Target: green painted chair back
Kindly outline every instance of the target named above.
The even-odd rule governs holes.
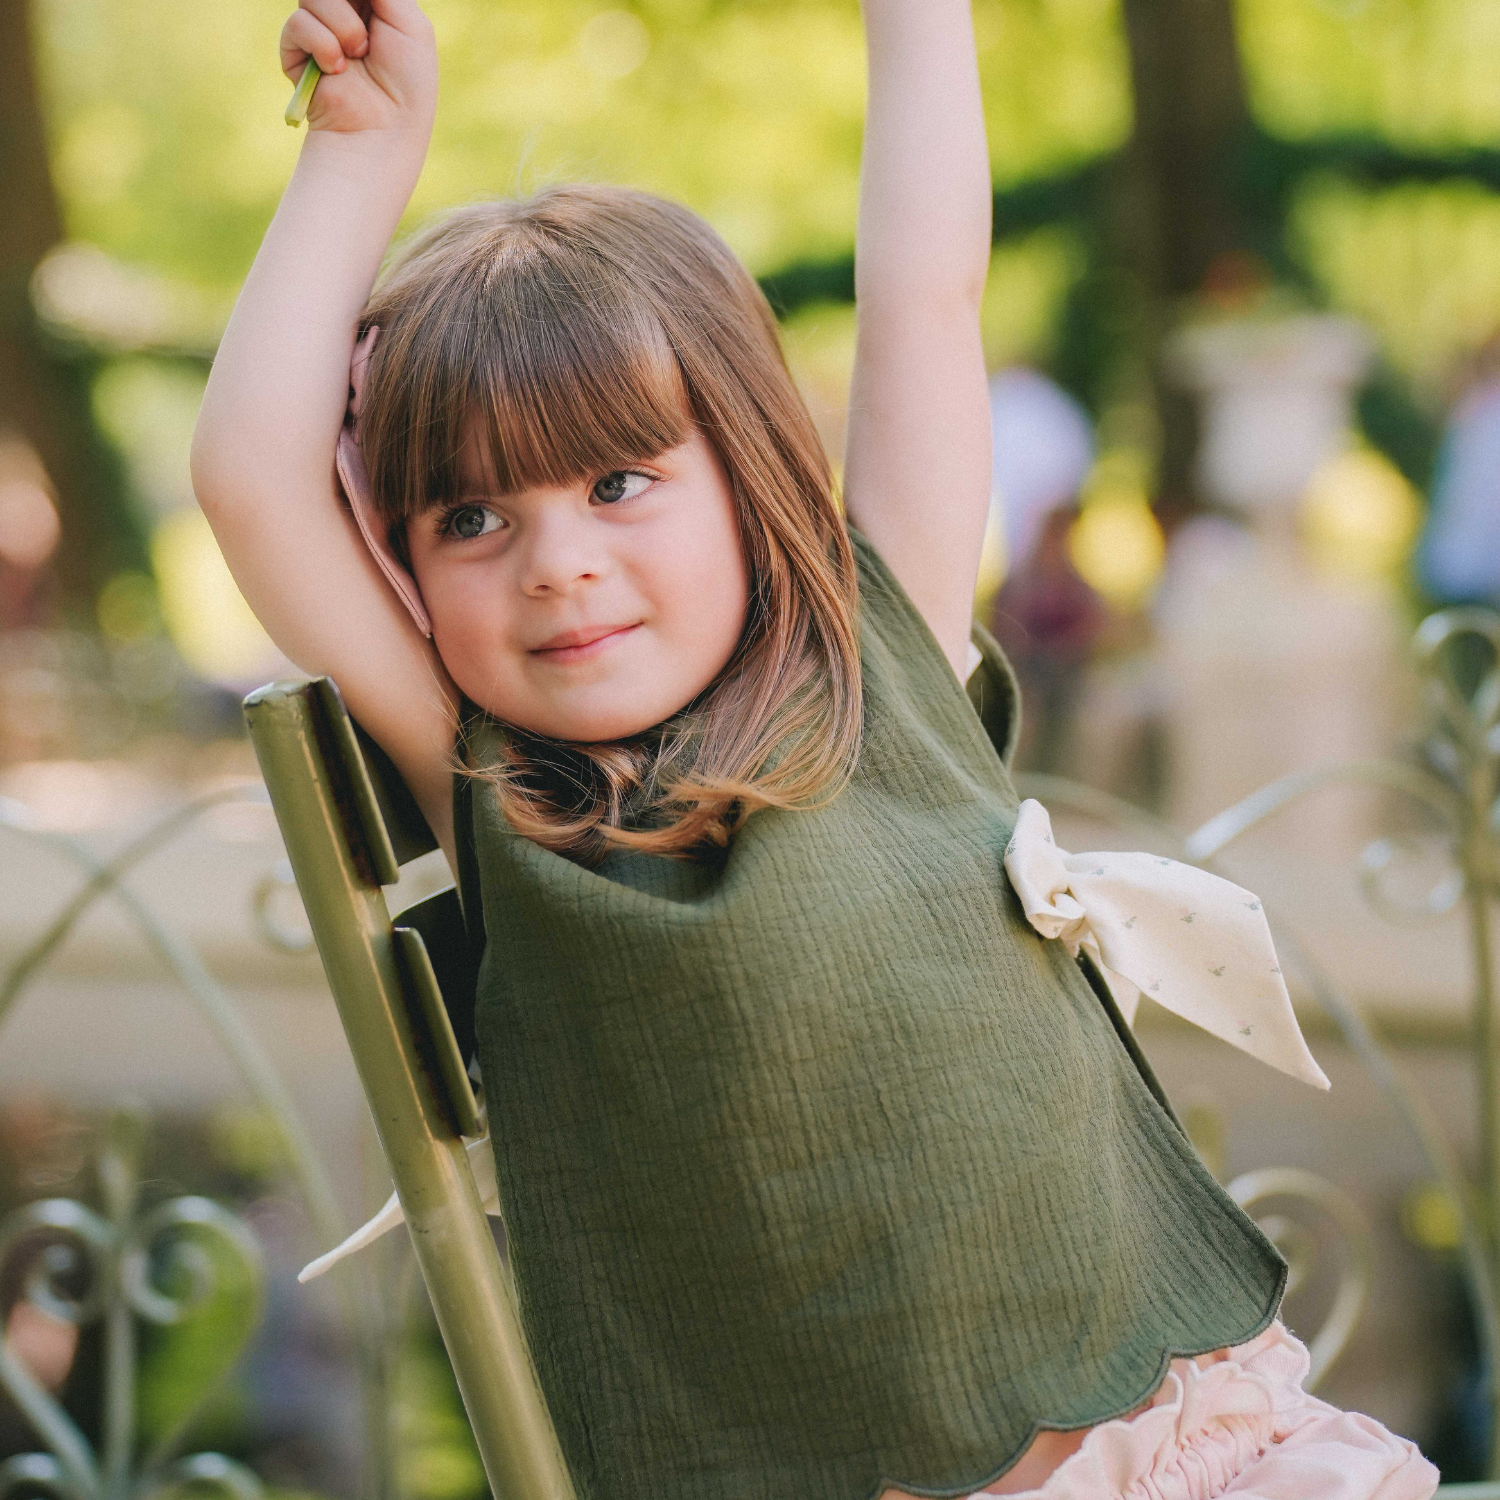
[[[478,1131],[477,1108],[464,1063],[473,1050],[473,979],[457,896],[451,888],[391,919],[383,888],[398,880],[399,866],[436,847],[432,835],[389,761],[353,724],[331,679],[264,686],[244,700],[247,723],[309,921],[406,1220],[495,1500],[572,1500],[574,1494],[517,1315],[512,1291],[470,1172],[461,1137]]]

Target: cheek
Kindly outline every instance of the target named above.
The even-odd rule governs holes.
[[[732,500],[725,497],[698,526],[681,528],[669,547],[656,554],[656,570],[662,590],[672,598],[680,646],[700,665],[706,658],[717,657],[711,670],[716,671],[726,662],[742,635],[749,599],[749,575]]]
[[[418,579],[433,627],[435,644],[455,682],[464,687],[463,675],[477,673],[493,674],[497,643],[505,638],[505,615],[503,593],[480,575],[477,570],[445,569],[439,566],[420,569]]]

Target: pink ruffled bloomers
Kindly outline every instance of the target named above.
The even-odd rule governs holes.
[[[1190,1359],[1177,1359],[1148,1405],[1132,1416],[1101,1424],[1038,1488],[1012,1494],[1006,1500],[1209,1500],[1222,1495],[1244,1500],[1429,1500],[1438,1484],[1439,1474],[1412,1443],[1394,1435],[1368,1416],[1336,1409],[1301,1389],[1310,1365],[1307,1349],[1278,1322],[1259,1337],[1202,1366]]]

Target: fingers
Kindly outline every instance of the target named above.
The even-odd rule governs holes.
[[[362,57],[370,45],[366,24],[349,0],[300,0],[301,8],[311,13],[336,37],[344,54],[350,58]]]
[[[332,32],[308,12],[298,9],[284,24],[280,41],[280,54],[283,71],[294,80],[300,77],[303,65],[309,56],[315,59],[324,73],[335,73],[344,69],[345,59],[341,46]]]
[[[368,51],[369,39],[364,23],[347,0],[303,0],[303,5],[286,20],[280,39],[280,52],[283,71],[294,79],[299,76],[305,59],[311,55],[324,73],[339,73],[346,67],[346,57],[361,57]]]
[[[373,19],[389,25],[406,35],[419,35],[430,29],[430,22],[416,0],[373,0],[369,7]]]

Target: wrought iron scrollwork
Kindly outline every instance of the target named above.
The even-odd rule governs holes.
[[[178,1460],[159,1473],[143,1488],[137,1492],[138,1500],[163,1500],[188,1493],[201,1497],[206,1492],[219,1494],[227,1500],[260,1500],[264,1493],[257,1477],[243,1466],[217,1453],[202,1453]]]
[[[0,1464],[0,1500],[11,1500],[12,1496],[23,1494],[30,1496],[41,1492],[61,1500],[72,1500],[78,1492],[69,1486],[67,1475],[62,1465],[49,1454],[31,1453],[13,1457]]]
[[[282,858],[259,879],[252,896],[252,914],[258,936],[275,951],[292,955],[299,955],[311,951],[314,945],[312,933],[303,915],[299,920],[287,920],[286,908],[293,905],[300,914],[301,904],[290,862]]]
[[[192,946],[126,883],[140,862],[169,844],[208,812],[225,805],[269,803],[264,787],[247,783],[206,790],[162,816],[105,860],[68,834],[34,827],[24,806],[0,797],[0,832],[57,856],[83,871],[84,881],[40,935],[0,973],[0,1026],[84,916],[101,900],[113,899],[215,1031],[265,1115],[274,1124],[320,1243],[339,1243],[350,1228],[322,1159],[285,1085],[224,986],[215,979]],[[380,1299],[374,1296],[368,1267],[332,1279],[357,1351],[368,1437],[364,1491],[375,1500],[394,1494],[387,1387],[388,1337]],[[36,1454],[0,1467],[0,1500],[12,1494],[65,1493],[71,1497],[90,1495],[97,1480],[80,1449],[65,1462]],[[280,951],[298,952],[306,949],[290,922],[276,914],[286,894],[285,876],[274,869],[261,887],[270,887],[267,913],[251,912],[263,938],[268,922],[276,925]],[[203,1489],[232,1482],[179,1466],[172,1484]],[[8,1357],[0,1341],[0,1384],[22,1388],[26,1371]],[[49,1408],[34,1402],[32,1426],[49,1421]],[[45,1436],[55,1454],[54,1436],[67,1449],[71,1437],[60,1429]],[[253,1478],[233,1479],[241,1491]]]
[[[1195,863],[1211,867],[1231,844],[1271,815],[1323,787],[1353,783],[1385,788],[1412,799],[1432,826],[1446,864],[1438,879],[1415,900],[1396,894],[1389,883],[1405,861],[1430,852],[1410,836],[1378,841],[1364,851],[1360,879],[1374,909],[1401,923],[1427,921],[1463,909],[1473,967],[1473,1016],[1481,1119],[1479,1192],[1469,1192],[1455,1151],[1422,1096],[1409,1086],[1350,1000],[1323,974],[1285,920],[1266,905],[1281,952],[1407,1125],[1459,1219],[1462,1262],[1472,1298],[1489,1385],[1494,1434],[1500,1434],[1500,1033],[1490,911],[1500,890],[1500,614],[1484,609],[1453,609],[1426,618],[1415,636],[1415,657],[1434,724],[1419,758],[1372,760],[1312,768],[1279,778],[1216,816],[1186,836],[1142,809],[1093,789],[1050,776],[1020,777],[1022,793],[1145,837]],[[1328,1213],[1357,1248],[1356,1211],[1330,1185],[1281,1170],[1240,1179],[1234,1187],[1259,1199],[1268,1180],[1299,1189],[1289,1197]],[[1326,1370],[1352,1332],[1367,1280],[1356,1249],[1328,1320],[1314,1340],[1315,1370]],[[1492,1438],[1491,1475],[1500,1478],[1500,1442]],[[1279,1227],[1298,1252],[1296,1227],[1285,1217]]]
[[[103,1214],[71,1199],[47,1199],[24,1206],[0,1224],[0,1270],[20,1264],[22,1297],[52,1319],[76,1325],[103,1322],[105,1389],[101,1450],[96,1450],[54,1396],[0,1338],[0,1384],[48,1450],[20,1455],[0,1463],[0,1500],[39,1493],[62,1500],[147,1500],[193,1487],[195,1494],[214,1489],[231,1500],[260,1500],[261,1486],[251,1471],[218,1453],[175,1457],[192,1420],[236,1361],[259,1321],[264,1271],[259,1245],[243,1222],[203,1196],[177,1197],[142,1211],[138,1200],[141,1121],[123,1111],[110,1120],[98,1164],[104,1204]],[[236,1326],[218,1347],[219,1367],[199,1388],[195,1402],[144,1453],[138,1452],[135,1406],[137,1322],[168,1326],[187,1317],[224,1283],[226,1269],[243,1290]]]
[[[1439,875],[1415,898],[1392,889],[1389,878],[1407,866],[1425,874],[1432,855],[1432,842],[1407,835],[1376,839],[1366,846],[1360,857],[1360,887],[1367,904],[1386,920],[1403,925],[1423,925],[1450,916],[1462,900],[1467,886],[1464,875],[1449,841],[1442,841],[1443,865]]]
[[[1329,1307],[1320,1326],[1307,1341],[1311,1362],[1305,1388],[1313,1390],[1343,1353],[1360,1320],[1370,1292],[1374,1261],[1372,1232],[1366,1216],[1350,1196],[1324,1178],[1302,1169],[1269,1167],[1242,1174],[1227,1185],[1227,1191],[1258,1223],[1289,1263],[1288,1296],[1293,1295],[1313,1280],[1328,1251],[1337,1248],[1342,1258]],[[1317,1219],[1325,1220],[1333,1230],[1332,1238],[1317,1232]]]

